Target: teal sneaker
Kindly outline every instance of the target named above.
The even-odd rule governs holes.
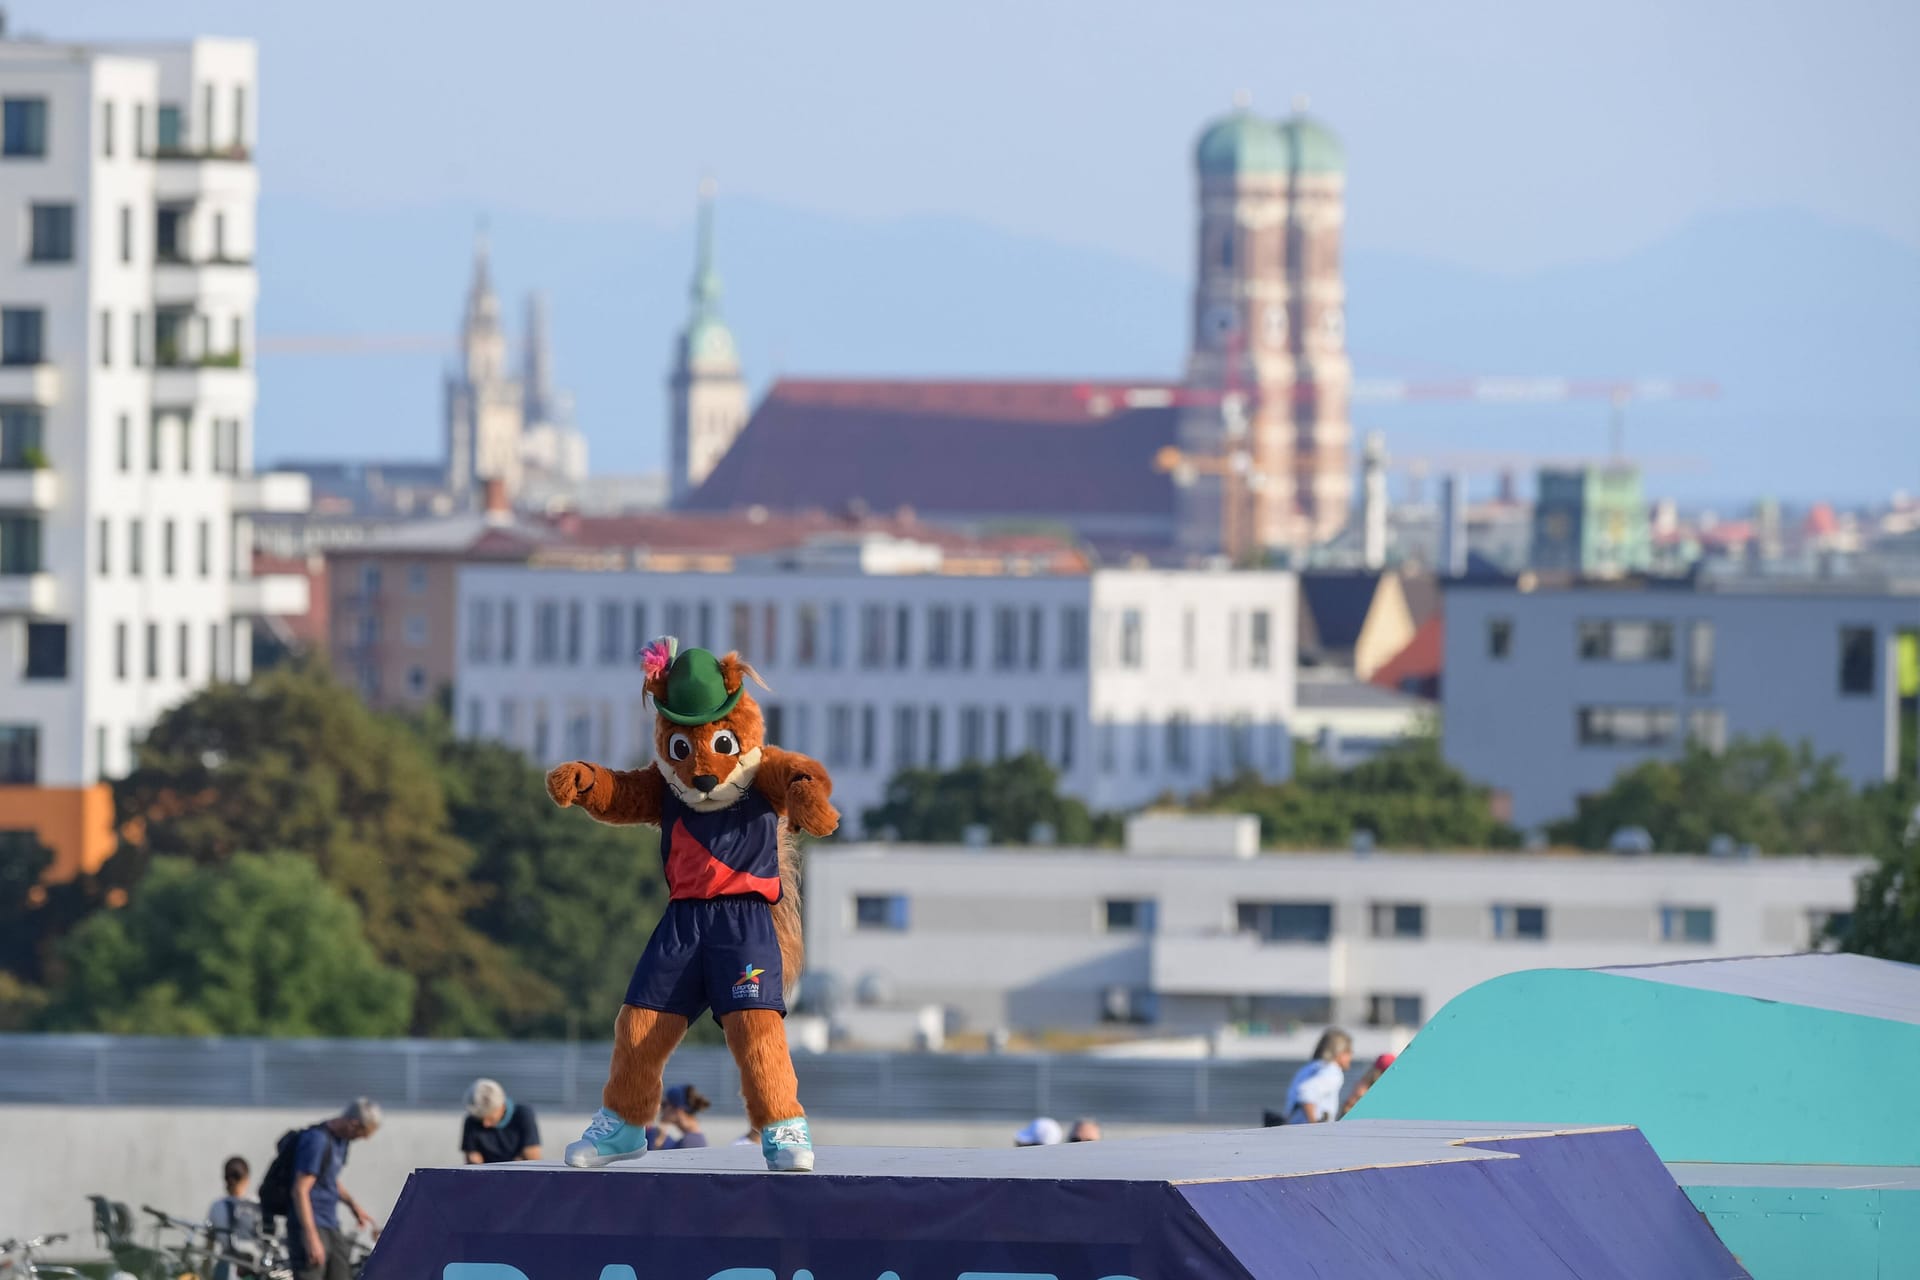
[[[803,1117],[769,1123],[762,1130],[761,1146],[769,1171],[811,1171],[814,1167],[814,1154],[807,1120]]]
[[[565,1148],[565,1160],[568,1165],[578,1168],[600,1167],[618,1161],[639,1158],[647,1152],[647,1139],[644,1127],[629,1124],[616,1114],[601,1107],[595,1114],[580,1139]]]

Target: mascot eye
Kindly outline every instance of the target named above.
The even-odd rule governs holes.
[[[687,734],[677,733],[670,738],[668,745],[668,754],[673,761],[685,761],[692,753],[692,744]]]
[[[726,730],[721,730],[712,738],[711,747],[717,753],[729,756],[737,755],[739,751],[739,742],[733,733]]]

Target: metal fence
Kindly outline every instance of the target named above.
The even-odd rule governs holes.
[[[583,1111],[596,1107],[611,1048],[605,1044],[436,1041],[208,1039],[0,1034],[0,1104],[306,1107],[336,1108],[355,1095],[373,1096],[390,1108],[457,1108],[469,1083],[480,1075],[501,1079],[516,1098],[537,1105]],[[832,1053],[795,1055],[803,1097],[815,1114],[852,1119],[1024,1119],[1039,1115],[1095,1114],[1106,1120],[1255,1126],[1264,1107],[1278,1107],[1297,1062],[1241,1059],[1143,1060],[1056,1054]],[[738,1075],[725,1048],[689,1045],[675,1053],[670,1073],[720,1100],[738,1095]]]

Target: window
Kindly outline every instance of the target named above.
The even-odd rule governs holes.
[[[1256,934],[1263,942],[1290,942],[1323,944],[1331,940],[1333,905],[1328,902],[1241,902],[1236,905],[1236,927],[1239,932]]]
[[[961,606],[958,617],[958,664],[961,670],[972,670],[975,662],[975,636],[976,608],[971,605]]]
[[[0,470],[31,469],[45,464],[44,445],[44,419],[40,409],[26,406],[0,406]]]
[[[820,639],[820,619],[818,606],[811,603],[803,603],[796,606],[795,614],[796,664],[803,668],[814,667],[819,661],[821,648]]]
[[[145,156],[147,152],[146,108],[145,103],[136,103],[134,107],[133,151],[136,156]]]
[[[848,766],[853,760],[853,709],[847,704],[831,704],[827,710],[825,762],[830,766]]]
[[[1149,989],[1115,985],[1106,988],[1101,992],[1099,1015],[1101,1022],[1110,1024],[1149,1025],[1157,1021],[1157,995]]]
[[[1661,941],[1711,946],[1715,940],[1715,913],[1712,908],[1698,907],[1662,906],[1660,910]]]
[[[122,680],[128,679],[129,661],[129,643],[128,624],[120,622],[115,624],[114,641],[114,661],[116,678]]]
[[[63,622],[28,622],[26,628],[26,657],[25,678],[32,680],[64,680],[68,674],[68,625]]]
[[[1087,634],[1086,610],[1080,606],[1064,606],[1060,612],[1060,666],[1063,671],[1077,671],[1085,668],[1086,662]]]
[[[145,360],[145,332],[143,314],[135,310],[130,317],[131,343],[131,363],[134,368],[142,367]]]
[[[863,604],[860,610],[860,663],[863,668],[876,668],[883,665],[885,658],[885,609],[881,604]]]
[[[1624,620],[1582,620],[1577,625],[1579,655],[1583,660],[1596,661],[1637,662],[1667,661],[1673,657],[1673,625],[1666,621]]]
[[[1424,905],[1415,904],[1374,902],[1370,907],[1371,936],[1378,938],[1420,938],[1425,936]]]
[[[1155,899],[1106,899],[1103,904],[1103,926],[1106,933],[1141,933],[1150,934],[1156,931],[1157,903]]]
[[[1026,750],[1045,759],[1051,758],[1051,715],[1049,709],[1042,707],[1028,708],[1026,719]]]
[[[992,723],[993,731],[993,759],[997,761],[1009,758],[1010,736],[1010,717],[1007,707],[996,707],[993,711]]]
[[[44,98],[9,97],[0,102],[0,154],[9,157],[44,157],[47,145],[47,104]]]
[[[1687,692],[1699,694],[1710,693],[1714,686],[1715,637],[1714,625],[1711,621],[1697,620],[1689,624],[1687,636],[1685,683]]]
[[[597,659],[602,665],[613,665],[621,663],[624,655],[625,643],[623,631],[624,610],[617,602],[603,602],[598,606]]]
[[[1505,660],[1511,656],[1514,623],[1509,617],[1489,618],[1487,626],[1488,644],[1488,656],[1495,660]]]
[[[1577,709],[1578,742],[1584,746],[1655,746],[1672,742],[1676,732],[1676,712],[1670,707],[1582,707]]]
[[[1119,662],[1124,669],[1139,669],[1143,664],[1143,621],[1140,609],[1126,609],[1121,612]]]
[[[416,665],[408,669],[406,680],[406,687],[409,694],[416,696],[424,694],[426,687],[426,675],[423,668]],[[585,754],[584,752],[572,753],[578,755]]]
[[[111,523],[108,518],[103,517],[98,520],[96,538],[98,550],[98,558],[97,569],[100,576],[106,577],[111,575]]]
[[[534,632],[532,650],[532,662],[536,665],[550,665],[558,662],[560,650],[560,607],[556,601],[539,601],[535,605]]]
[[[226,220],[224,212],[216,212],[213,221],[213,241],[212,260],[216,262],[224,262],[228,260],[226,249]]]
[[[119,260],[124,264],[130,264],[133,260],[133,245],[132,241],[133,215],[132,206],[122,205],[119,211],[118,228],[118,244]]]
[[[408,565],[406,569],[406,588],[408,593],[414,595],[424,594],[427,588],[427,571],[425,565],[414,563]]]
[[[855,928],[861,930],[906,931],[909,919],[908,898],[904,895],[862,895],[856,897],[854,903]]]
[[[427,627],[425,615],[418,613],[409,613],[404,620],[404,636],[406,644],[411,647],[423,647],[427,642]]]
[[[175,574],[175,535],[176,523],[172,518],[163,520],[161,530],[161,558],[162,576],[172,578]]]
[[[982,760],[985,744],[985,710],[978,706],[965,706],[960,709],[959,720],[959,757],[962,763],[971,763]]]
[[[1420,995],[1404,995],[1375,993],[1368,996],[1367,1025],[1377,1027],[1419,1027],[1423,1021],[1423,1003]]]
[[[543,761],[549,757],[550,725],[547,704],[543,701],[534,703],[533,728],[533,753],[536,758]]]
[[[1143,775],[1150,773],[1152,769],[1152,728],[1150,719],[1144,717],[1134,727],[1132,735],[1134,743],[1134,763],[1136,772]]]
[[[831,669],[840,670],[846,665],[846,611],[844,605],[832,602],[827,608],[828,664]]]
[[[211,152],[215,144],[215,86],[206,83],[203,87],[202,115],[201,124],[203,150]]]
[[[363,564],[360,569],[360,594],[366,597],[374,597],[379,595],[382,589],[382,570],[378,564]]]
[[[1040,670],[1043,662],[1043,639],[1044,617],[1042,609],[1036,606],[1029,608],[1027,618],[1026,666],[1030,670]]]
[[[1071,708],[1063,708],[1059,715],[1060,741],[1058,759],[1059,768],[1064,772],[1070,770],[1074,763],[1075,726],[1077,721],[1077,714]]]
[[[517,602],[509,599],[500,602],[500,659],[503,664],[511,664],[516,661],[517,631]]]
[[[877,756],[877,712],[873,704],[866,704],[861,707],[860,725],[859,763],[862,768],[870,769],[874,766]]]
[[[1495,904],[1491,909],[1493,938],[1505,940],[1544,940],[1547,936],[1545,907],[1534,905]]]
[[[185,144],[183,114],[179,105],[163,104],[158,107],[157,128],[157,149],[160,154],[180,153]]]
[[[246,118],[247,90],[245,85],[235,85],[233,92],[233,113],[234,117],[233,138],[233,147],[244,150],[246,143]]]
[[[1874,692],[1876,680],[1875,632],[1873,628],[1848,626],[1840,628],[1839,690],[1842,695],[1870,695]]]
[[[1173,713],[1165,723],[1166,747],[1165,758],[1169,769],[1180,772],[1186,772],[1191,765],[1190,742],[1190,727],[1188,719],[1183,713]]]
[[[162,469],[163,439],[164,420],[156,414],[150,418],[149,424],[148,457],[148,469],[150,473],[159,473]]]
[[[102,157],[112,158],[114,152],[114,103],[110,101],[102,102]]]
[[[43,344],[44,312],[38,308],[0,308],[0,365],[19,366],[41,364],[44,357]]]
[[[35,263],[72,262],[74,255],[74,208],[69,203],[45,204],[36,203],[30,206],[30,236],[29,259]]]
[[[567,665],[576,666],[581,663],[583,651],[584,607],[580,601],[568,601],[566,612],[565,659]]]
[[[952,634],[953,612],[951,606],[941,605],[929,606],[927,617],[927,667],[935,670],[948,668],[952,660]]]
[[[942,761],[943,719],[942,708],[937,705],[927,707],[927,740],[926,763],[929,768],[940,768]]]
[[[1197,652],[1197,620],[1195,610],[1189,608],[1183,611],[1182,622],[1182,670],[1191,671],[1195,669]]]
[[[1017,665],[1018,635],[1019,620],[1017,610],[1007,606],[998,606],[994,611],[992,659],[994,670],[1011,670]]]
[[[117,466],[122,475],[131,471],[131,427],[130,416],[124,413],[119,415],[117,423]]]
[[[145,629],[145,672],[148,679],[158,679],[160,671],[160,645],[158,623],[148,622]]]
[[[762,614],[764,643],[761,660],[770,665],[778,661],[778,610],[774,604],[768,603],[763,607]]]
[[[1228,1000],[1228,1019],[1235,1024],[1276,1031],[1293,1029],[1305,1025],[1325,1025],[1333,1020],[1332,997],[1328,994],[1288,993],[1283,994],[1248,996],[1230,996]]]
[[[1098,758],[1098,766],[1102,774],[1113,774],[1117,769],[1117,726],[1110,720],[1101,720],[1096,727]]]
[[[910,664],[911,642],[911,625],[912,611],[908,606],[900,605],[894,610],[894,651],[893,664],[896,669],[906,669]]]
[[[17,785],[33,785],[38,783],[38,727],[33,725],[0,725],[0,784]]]
[[[138,577],[143,573],[143,529],[141,519],[136,517],[129,520],[128,572],[131,576]]]
[[[1689,741],[1716,754],[1724,751],[1726,744],[1726,722],[1724,709],[1716,708],[1690,708],[1687,713],[1687,734]]]
[[[467,659],[476,664],[484,664],[490,660],[493,646],[494,602],[490,600],[469,601],[467,635]]]
[[[177,653],[176,657],[177,675],[182,680],[190,679],[190,625],[182,621],[177,628]]]
[[[35,574],[43,571],[41,540],[42,534],[40,519],[30,516],[0,516],[0,574]]]
[[[1271,641],[1271,616],[1268,610],[1252,610],[1250,614],[1249,665],[1253,670],[1269,670],[1272,664]]]
[[[221,668],[221,634],[220,623],[209,623],[208,634],[208,659],[207,672],[209,680],[216,680],[220,678]]]
[[[360,646],[367,647],[379,645],[381,636],[381,617],[376,614],[358,616],[358,642]]]
[[[203,519],[198,522],[197,533],[197,572],[202,579],[210,578],[211,572],[211,529],[209,521]]]
[[[906,769],[914,767],[918,762],[917,736],[918,722],[918,708],[908,705],[896,706],[894,714],[892,763],[896,769]]]

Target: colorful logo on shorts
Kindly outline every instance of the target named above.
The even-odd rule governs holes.
[[[761,992],[760,977],[766,972],[764,968],[749,964],[744,966],[741,974],[732,989],[732,996],[736,999],[759,999]]]

